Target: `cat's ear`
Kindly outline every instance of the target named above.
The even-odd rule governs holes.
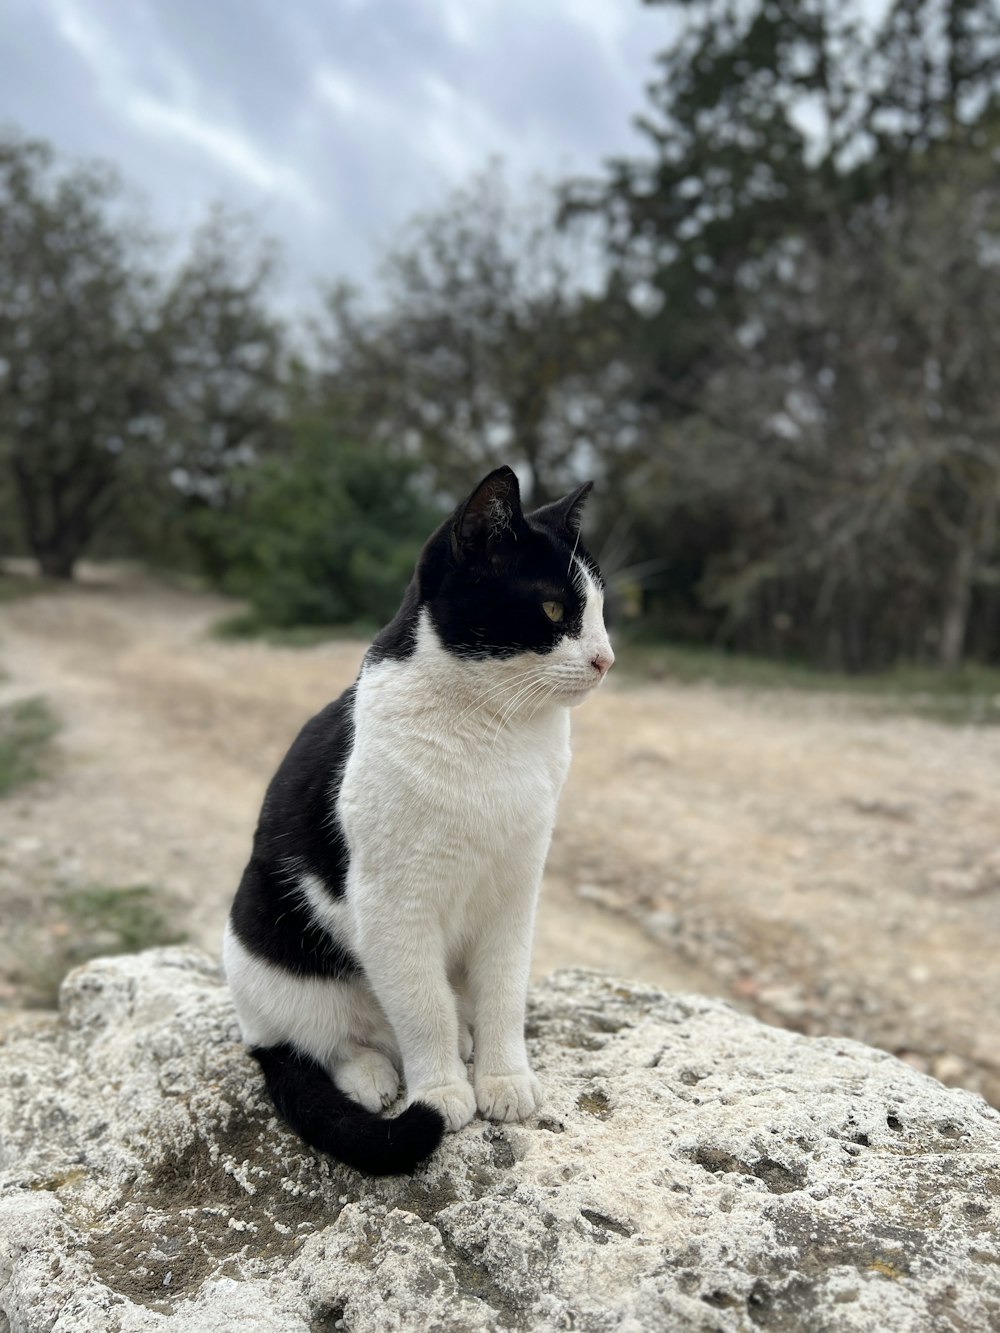
[[[553,530],[567,535],[575,540],[580,531],[583,507],[594,485],[593,481],[589,481],[564,497],[536,510],[529,516],[532,521],[541,523]]]
[[[517,477],[509,467],[503,465],[483,479],[457,511],[452,530],[452,553],[459,559],[499,551],[505,544],[516,541],[524,522]]]

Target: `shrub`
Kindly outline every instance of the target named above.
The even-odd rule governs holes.
[[[396,610],[423,541],[440,517],[429,499],[416,464],[382,450],[338,443],[329,427],[309,422],[298,427],[290,453],[285,458],[268,460],[245,473],[240,501],[221,511],[205,512],[199,522],[199,544],[212,551],[212,562],[222,569],[222,587],[249,600],[259,623],[269,625],[384,623]]]

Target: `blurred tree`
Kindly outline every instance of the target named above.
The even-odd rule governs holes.
[[[114,174],[101,167],[59,168],[49,147],[13,134],[0,135],[0,465],[10,479],[26,543],[48,576],[67,579],[95,533],[104,525],[143,464],[146,448],[155,430],[159,389],[153,336],[155,323],[152,279],[141,254],[142,237],[124,216],[124,191]]]
[[[216,209],[193,237],[187,257],[169,283],[159,306],[158,334],[164,365],[164,408],[168,432],[165,460],[171,484],[197,508],[203,505],[224,506],[233,480],[250,464],[273,453],[284,441],[289,369],[286,330],[274,312],[270,296],[278,260],[274,246],[260,240],[247,220]]]
[[[69,578],[80,555],[98,538],[104,551],[127,549],[163,562],[181,559],[198,529],[189,522],[193,510],[226,503],[229,479],[252,460],[267,455],[282,442],[287,355],[285,330],[268,303],[276,255],[238,218],[216,211],[192,239],[188,255],[176,271],[162,278],[158,241],[128,217],[123,185],[106,167],[60,165],[50,147],[9,134],[0,139],[0,476],[7,477],[4,512],[17,512],[23,541],[49,576]],[[197,556],[210,567],[214,552],[205,548]]]
[[[569,187],[565,212],[603,219],[610,270],[603,307],[628,350],[628,386],[620,406],[631,422],[634,442],[618,487],[632,505],[641,550],[670,560],[657,603],[677,623],[761,651],[796,651],[852,668],[931,653],[951,663],[974,641],[979,651],[1000,658],[1000,627],[995,610],[977,618],[993,625],[992,639],[969,634],[976,609],[993,605],[996,398],[994,380],[997,239],[993,211],[1000,118],[1000,14],[993,0],[898,0],[874,28],[863,8],[829,0],[666,0],[683,20],[681,38],[663,57],[642,128],[651,147],[647,157],[612,163],[604,180]]]
[[[994,0],[897,0],[874,31],[860,5],[830,0],[645,0],[677,12],[682,24],[679,40],[659,57],[660,77],[649,87],[650,110],[636,122],[650,145],[649,157],[611,161],[606,179],[569,186],[564,213],[602,217],[612,271],[607,304],[632,330],[646,363],[645,392],[665,411],[684,416],[719,361],[718,330],[741,326],[753,316],[756,264],[772,262],[772,248],[803,237],[824,252],[849,207],[891,189],[917,153],[995,119],[1000,93],[1000,12]]]
[[[299,624],[384,623],[394,615],[423,541],[443,516],[428,497],[417,463],[376,446],[361,447],[344,442],[329,421],[304,416],[294,424],[290,449],[280,458],[261,460],[243,474],[240,498],[224,508],[205,509],[199,519],[226,572],[222,586],[249,600],[260,622],[281,627]]]
[[[879,665],[896,657],[932,657],[955,666],[970,643],[970,620],[976,604],[994,631],[971,645],[988,656],[1000,652],[995,603],[1000,567],[996,517],[1000,500],[1000,380],[994,370],[1000,350],[1000,183],[989,153],[961,153],[936,148],[891,203],[860,206],[826,253],[803,248],[770,279],[758,304],[757,339],[711,382],[712,399],[724,416],[737,415],[745,422],[744,446],[725,450],[745,492],[758,494],[758,504],[733,522],[740,539],[719,559],[705,585],[706,596],[725,607],[731,624],[766,624],[768,614],[779,615],[807,652],[845,666]]]
[[[330,295],[327,326],[320,333],[322,379],[328,399],[355,424],[355,437],[398,442],[427,465],[438,487],[452,494],[466,489],[472,476],[506,461],[519,469],[532,499],[547,500],[563,489],[593,453],[593,417],[615,356],[610,329],[591,315],[585,288],[599,277],[596,257],[585,237],[561,235],[554,226],[555,202],[545,191],[516,205],[496,167],[454,194],[438,211],[416,218],[402,242],[386,261],[381,302],[373,309],[361,310],[355,293],[342,285]]]

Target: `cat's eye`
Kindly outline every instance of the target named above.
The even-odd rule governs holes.
[[[548,618],[554,622],[558,622],[562,620],[564,615],[564,608],[563,604],[557,601],[546,601],[542,603],[542,608]]]

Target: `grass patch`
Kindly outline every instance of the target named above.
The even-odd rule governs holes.
[[[145,885],[125,887],[92,886],[71,892],[62,900],[66,915],[81,934],[82,956],[74,962],[103,953],[117,954],[133,952],[149,947],[181,943],[185,937],[171,928],[159,904],[164,892]]]
[[[145,885],[117,887],[95,885],[70,892],[60,902],[61,914],[48,928],[50,943],[43,949],[29,951],[30,963],[15,972],[13,980],[28,989],[32,1003],[52,1006],[56,1004],[61,981],[68,972],[91,959],[135,952],[147,948],[183,943],[187,936],[171,926],[162,906],[164,892]]]
[[[38,595],[54,588],[54,581],[31,574],[16,574],[0,570],[0,603],[10,602]]]
[[[324,642],[371,638],[374,628],[367,625],[312,625],[276,626],[263,621],[253,612],[243,612],[218,621],[210,630],[211,637],[225,641],[262,640],[275,646],[299,648],[312,647]]]
[[[58,723],[44,699],[39,696],[10,704],[0,709],[0,798],[43,775],[50,740],[58,729]]]
[[[950,670],[904,665],[879,673],[851,675],[819,670],[804,665],[723,652],[702,647],[653,642],[626,643],[619,651],[615,674],[635,683],[655,681],[762,690],[792,690],[843,695],[882,712],[918,716],[955,725],[979,724],[1000,725],[1000,668],[971,663]]]

